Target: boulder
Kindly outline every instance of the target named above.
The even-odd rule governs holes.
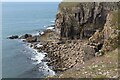
[[[14,35],[11,36],[7,38],[10,39],[18,39],[20,37],[17,35],[12,36]]]
[[[28,42],[36,42],[37,41],[37,37],[28,37],[28,39],[27,37],[25,41]]]
[[[85,61],[90,59],[94,57],[96,52],[95,53],[95,49],[92,47],[88,45],[87,45],[83,47],[83,53],[84,51],[83,56],[83,60]]]
[[[23,35],[19,38],[21,39],[25,39],[29,37],[33,37],[32,36],[31,34],[26,34],[24,35]]]
[[[50,62],[51,60],[47,57],[43,57],[45,58],[41,61],[44,62]]]

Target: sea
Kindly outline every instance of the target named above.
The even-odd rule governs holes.
[[[50,69],[46,64],[47,63],[40,61],[44,58],[45,54],[46,53],[39,53],[35,50],[26,45],[28,44],[18,39],[14,40],[7,39],[7,37],[11,36],[12,35],[22,35],[28,33],[35,35],[41,32],[47,28],[47,26],[54,24],[54,22],[56,15],[58,7],[59,2],[3,2],[2,5],[2,78],[42,78],[55,75],[55,72]]]

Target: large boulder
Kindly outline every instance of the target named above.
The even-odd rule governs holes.
[[[10,39],[18,39],[20,37],[17,35],[12,36],[14,35],[11,36],[7,38]]]
[[[28,39],[27,37],[25,41],[28,42],[36,42],[37,41],[37,37],[28,37]]]
[[[29,37],[33,37],[32,36],[31,34],[26,34],[24,35],[23,35],[19,38],[21,39],[25,39]]]
[[[83,53],[84,51],[83,57],[84,61],[88,60],[94,57],[95,55],[95,50],[92,46],[88,45],[85,45],[83,48]]]

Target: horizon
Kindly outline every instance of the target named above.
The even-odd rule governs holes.
[[[63,0],[1,0],[1,2],[61,2]]]
[[[60,1],[69,2],[118,2],[120,0],[1,0],[0,2],[62,2]]]

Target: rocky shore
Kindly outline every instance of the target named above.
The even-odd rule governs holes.
[[[24,39],[25,43],[26,42],[31,44],[29,46],[35,49],[39,52],[45,52],[47,53],[45,57],[42,61],[48,62],[46,63],[48,64],[46,65],[51,66],[52,70],[56,71],[57,72],[65,71],[72,68],[77,65],[83,65],[87,62],[92,59],[103,55],[107,52],[115,50],[117,47],[118,49],[118,41],[120,30],[117,28],[116,27],[118,23],[116,19],[116,15],[113,14],[117,14],[117,3],[83,3],[77,4],[75,3],[73,7],[70,2],[70,7],[67,6],[69,5],[64,5],[67,3],[60,3],[59,6],[59,10],[56,16],[55,25],[55,30],[54,28],[52,29],[49,28],[38,35],[37,36],[33,36],[30,34],[26,34],[22,36],[12,36],[8,38],[11,39]]]
[[[37,36],[33,36],[30,34],[25,34],[19,37],[19,36],[16,38],[13,36],[9,37],[9,39],[22,39],[25,42],[29,43],[28,47],[29,46],[34,49],[35,49],[39,52],[45,52],[47,53],[44,60],[41,60],[47,62],[48,66],[52,66],[52,70],[57,71],[55,72],[60,71],[64,71],[71,68],[76,64],[79,63],[84,64],[85,59],[86,60],[90,60],[89,59],[95,56],[95,49],[88,45],[84,45],[89,41],[87,40],[60,40],[58,35],[53,31],[55,30],[45,30],[43,33],[45,34],[41,34]],[[10,37],[14,37],[12,38]]]

